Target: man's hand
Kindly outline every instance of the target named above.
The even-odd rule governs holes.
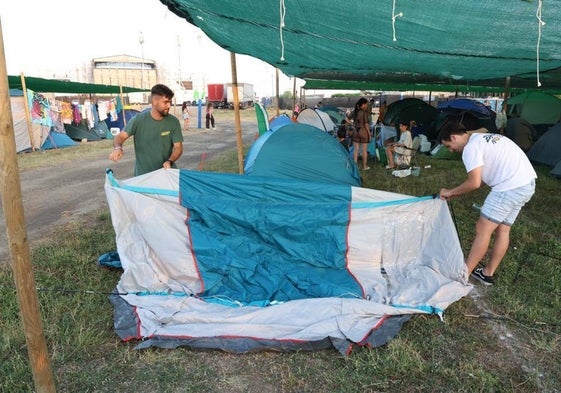
[[[447,200],[451,198],[453,196],[451,190],[444,188],[443,187],[440,191],[439,196],[440,194],[440,199]]]
[[[109,159],[115,162],[119,161],[123,156],[124,155],[123,144],[129,137],[129,136],[126,131],[121,131],[114,137],[113,142],[113,151],[109,154]]]
[[[111,160],[115,162],[119,161],[123,156],[124,154],[124,152],[122,148],[114,148],[114,150],[110,153],[109,158]]]

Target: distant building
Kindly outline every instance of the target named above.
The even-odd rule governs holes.
[[[160,83],[156,62],[152,60],[126,55],[120,55],[116,56],[111,56],[92,59],[92,75],[93,83],[141,88],[149,90],[155,84]]]

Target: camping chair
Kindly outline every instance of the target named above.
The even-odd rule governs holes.
[[[413,139],[411,148],[404,147],[400,147],[402,153],[395,152],[395,162],[398,168],[408,168],[413,166],[415,156],[419,149],[421,144],[421,139],[418,135]]]

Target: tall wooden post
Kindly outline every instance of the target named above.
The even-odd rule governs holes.
[[[296,77],[293,77],[293,98],[292,107],[293,113],[296,105]]]
[[[123,127],[127,125],[126,117],[125,112],[125,107],[123,95],[123,89],[122,85],[119,86],[120,90],[120,97],[122,108],[123,123]]]
[[[279,85],[279,72],[278,68],[275,68],[276,72],[276,102],[277,100],[276,114],[277,118],[280,114],[280,104]]]
[[[507,108],[507,101],[509,97],[510,93],[509,91],[510,87],[510,76],[507,76],[505,82],[505,89],[503,99],[502,111],[505,113],[508,113]]]
[[[0,21],[0,192],[6,224],[7,237],[11,256],[11,263],[27,346],[36,391],[40,393],[48,393],[55,392],[55,388],[39,308],[39,303],[31,263],[30,253],[25,224],[18,167],[17,166],[15,141],[11,107],[9,103],[9,89],[1,23]]]
[[[35,143],[33,133],[29,103],[28,94],[26,86],[25,77],[23,73],[20,73],[20,77],[22,85],[23,94],[24,100],[24,106],[26,119],[26,123],[30,140],[31,147],[32,151],[35,151]]]
[[[235,117],[236,133],[237,149],[238,155],[239,173],[242,174],[244,173],[243,157],[243,145],[241,125],[240,115],[239,94],[238,90],[237,71],[235,52],[230,53],[231,60],[232,86],[234,105]]]

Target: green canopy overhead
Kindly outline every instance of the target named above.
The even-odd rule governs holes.
[[[478,1],[452,0],[415,1],[411,0],[359,0],[355,1],[337,0],[318,2],[298,0],[267,0],[251,1],[213,0],[160,0],[174,13],[200,28],[216,43],[227,50],[256,57],[278,68],[286,74],[304,79],[316,88],[333,88],[329,83],[361,82],[373,86],[384,83],[397,86],[421,87],[433,85],[450,87],[463,86],[472,91],[477,87],[505,89],[505,77],[510,77],[510,87],[515,88],[538,89],[538,79],[544,89],[561,92],[561,7],[557,1],[485,0]]]
[[[121,90],[121,87],[110,85],[82,83],[47,79],[25,76],[25,84],[27,88],[37,92],[47,93],[95,94],[120,94]],[[23,90],[23,84],[20,76],[8,76],[8,80],[9,88]],[[123,86],[122,93],[142,92],[146,90]]]

